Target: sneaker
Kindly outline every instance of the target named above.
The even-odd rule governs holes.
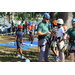
[[[21,59],[25,59],[24,55],[23,57],[22,55]]]
[[[56,57],[55,55],[53,61],[56,62]]]
[[[32,47],[32,44],[31,45]]]
[[[56,61],[59,61],[60,59],[60,57],[56,57]]]
[[[18,58],[18,55],[16,55],[16,58]]]
[[[22,56],[18,54],[18,57],[20,57]]]
[[[18,54],[19,55],[16,55],[17,58],[22,56]]]
[[[54,57],[52,55],[48,55],[48,57]]]
[[[60,57],[54,56],[54,62],[56,62],[60,60]]]

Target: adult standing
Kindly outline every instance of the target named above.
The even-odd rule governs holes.
[[[24,26],[23,25],[23,21],[21,21],[20,25]]]
[[[51,16],[47,13],[44,13],[42,22],[39,23],[37,30],[38,37],[40,49],[39,58],[39,62],[42,62],[42,60],[44,54],[45,62],[48,62],[48,57],[49,43],[49,35],[47,35],[52,33],[48,31],[50,30],[49,23],[48,24],[50,17]]]
[[[11,31],[11,24],[10,21],[7,25],[7,30],[9,34]]]
[[[70,53],[71,62],[74,62],[75,58],[75,18],[73,19],[72,20],[72,28],[69,28],[67,31],[65,36],[63,37],[67,37],[68,34],[69,36],[69,44],[67,44],[69,53]]]
[[[26,21],[24,25],[24,30],[26,34],[27,36],[28,34],[28,25]]]

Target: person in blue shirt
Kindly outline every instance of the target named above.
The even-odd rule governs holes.
[[[30,31],[29,29],[30,37],[31,45],[31,47],[34,39],[34,25],[32,24]]]
[[[24,56],[22,56],[22,51],[21,47],[23,44],[23,31],[22,33],[23,26],[22,25],[18,25],[18,30],[16,32],[15,43],[15,47],[17,44],[17,56],[15,57],[20,57],[19,53],[19,51],[21,55],[21,59],[24,59]]]

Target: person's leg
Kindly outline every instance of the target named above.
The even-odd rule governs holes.
[[[63,52],[59,51],[60,58],[60,62],[64,62],[65,60],[65,56]]]
[[[70,53],[71,62],[74,62],[74,53]]]
[[[20,50],[19,43],[20,42],[16,41],[17,45],[17,55],[18,55]]]
[[[20,54],[22,57],[22,50],[20,46]]]
[[[59,52],[56,48],[55,52],[56,56],[59,56]]]
[[[54,56],[59,56],[57,48],[53,47],[51,47],[52,50],[54,54]]]
[[[17,56],[19,53],[20,48],[17,48]]]
[[[74,61],[75,59],[75,51],[74,53]]]
[[[49,48],[49,44],[46,44],[44,56],[45,62],[48,62],[48,54]]]
[[[64,45],[64,41],[63,41],[59,43],[58,42],[59,50],[60,62],[64,62],[65,60],[64,52],[60,51],[63,47]]]
[[[27,31],[27,27],[26,30],[26,35],[28,35]]]
[[[45,48],[47,46],[44,46],[40,47],[39,59],[39,60],[37,61],[42,62],[43,54],[44,56]]]

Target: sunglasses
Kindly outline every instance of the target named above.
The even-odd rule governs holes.
[[[60,25],[62,24],[58,24],[56,25]]]
[[[50,20],[48,19],[47,19],[44,17],[46,20]]]

